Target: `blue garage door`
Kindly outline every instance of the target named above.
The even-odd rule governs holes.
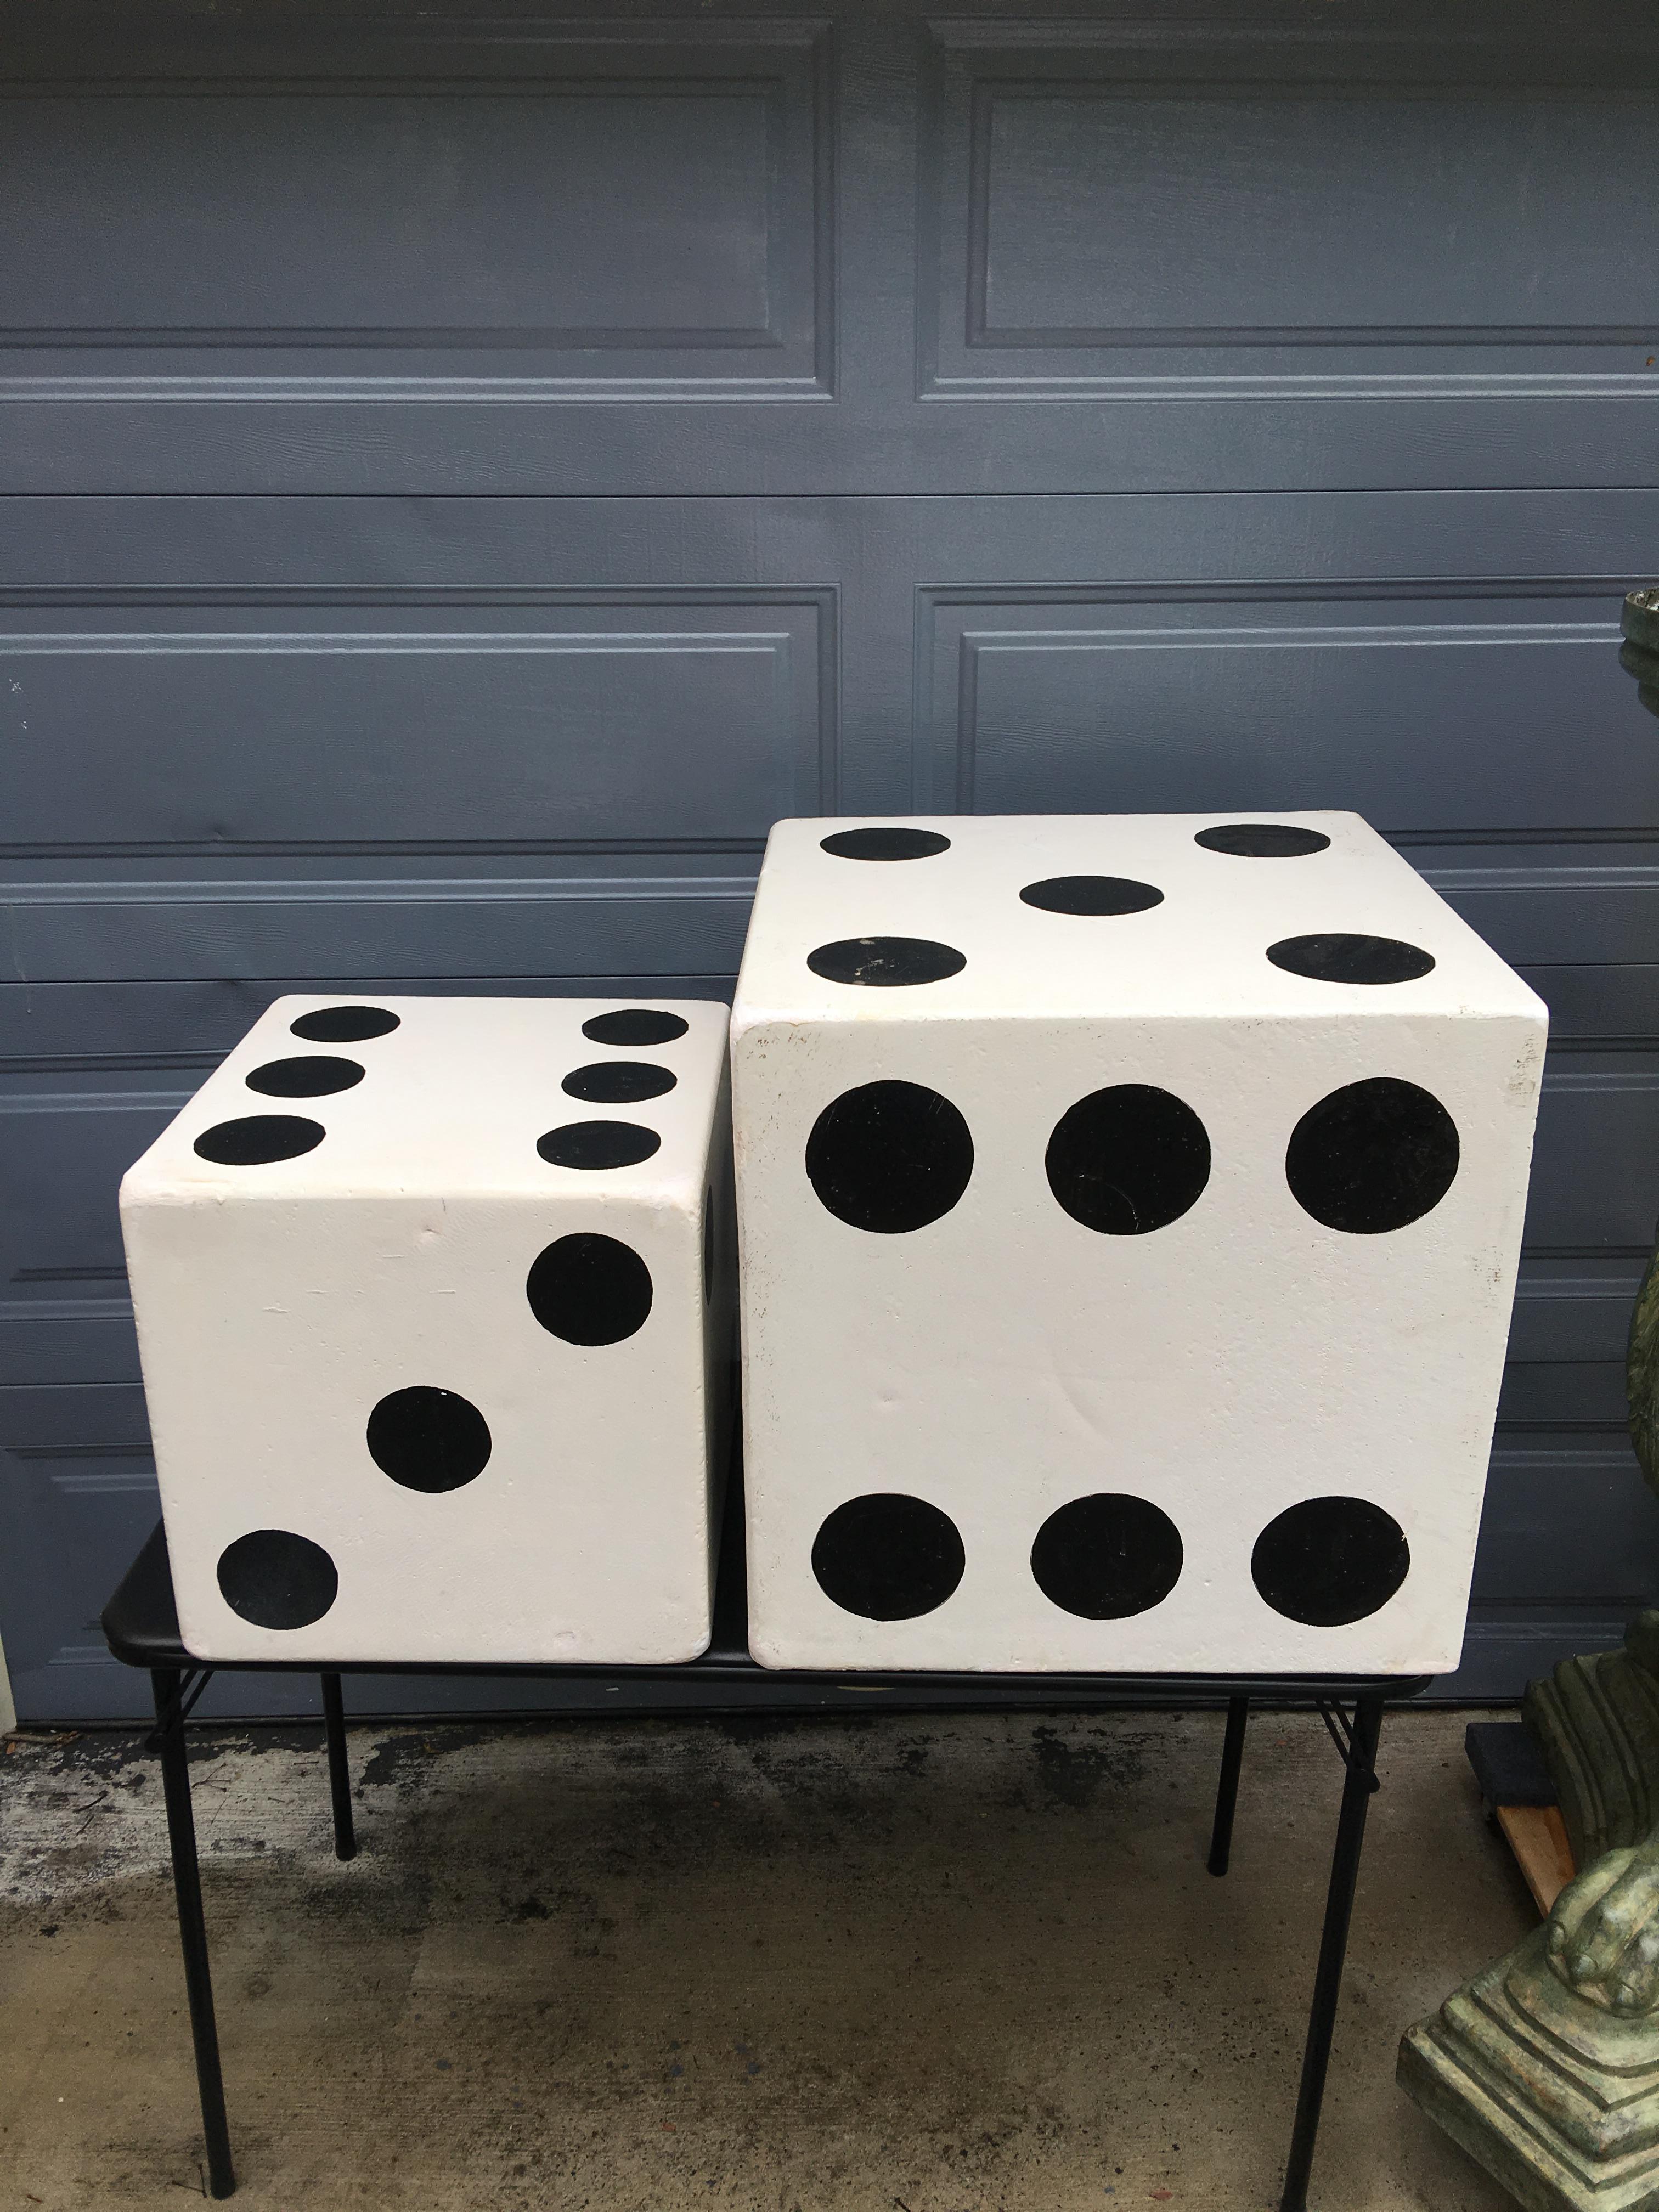
[[[0,1627],[27,1717],[116,1716],[143,1692],[103,1655],[94,1615],[156,1510],[114,1206],[118,1175],[270,996],[292,988],[727,992],[767,825],[796,812],[1358,807],[1380,826],[1547,998],[1555,1022],[1534,1193],[1461,1692],[1510,1692],[1561,1652],[1607,1640],[1659,1583],[1659,1522],[1621,1433],[1621,1336],[1659,1199],[1659,750],[1614,651],[1620,595],[1659,566],[1658,30],[1650,9],[1346,8],[1333,12],[1078,9],[661,5],[649,10],[295,13],[0,9],[0,577],[1,1101]],[[453,1685],[374,1689],[379,1709],[453,1704]],[[220,1680],[222,1711],[275,1710],[257,1677]]]

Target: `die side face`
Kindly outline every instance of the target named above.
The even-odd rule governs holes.
[[[1513,1286],[1543,1037],[1542,1009],[1492,955],[1388,851],[1352,900],[1334,870],[1317,905],[1286,915],[1257,891],[1259,933],[1391,936],[1434,957],[1428,975],[1390,985],[1307,980],[1311,1002],[1297,1013],[1262,1009],[1235,948],[1200,1004],[1196,970],[1152,1012],[1139,971],[1189,963],[1193,916],[1166,955],[1144,938],[1132,986],[1110,942],[1096,952],[1089,1012],[960,1001],[996,920],[981,879],[1048,861],[1047,875],[1165,876],[1164,905],[1181,892],[1169,836],[1097,841],[1112,868],[1083,869],[1091,823],[1069,820],[1058,850],[1022,822],[954,914],[941,893],[927,920],[969,957],[958,976],[924,985],[845,985],[833,1020],[775,1009],[830,904],[791,824],[773,914],[762,896],[734,1020],[734,1094],[743,1214],[746,1449],[753,1644],[768,1663],[1033,1668],[1438,1670],[1456,1662]],[[1092,894],[1101,933],[1144,925],[1162,909]],[[1299,817],[1347,835],[1366,859],[1371,834],[1348,817]],[[878,889],[856,894],[878,926],[890,919]],[[942,836],[1004,824],[905,824]],[[1222,928],[1242,939],[1240,908],[1224,901]],[[1444,1002],[1421,995],[1455,969]]]
[[[182,1632],[189,1648],[221,1657],[673,1661],[696,1656],[709,1633],[709,1372],[730,1326],[727,1285],[705,1267],[704,1219],[721,1194],[725,1009],[706,1006],[656,1009],[685,1027],[670,1041],[632,1045],[584,1036],[583,1025],[617,1011],[613,1001],[523,1002],[380,1001],[412,1030],[431,1012],[463,1011],[398,1070],[371,1066],[352,1091],[380,1091],[380,1114],[334,1125],[310,1155],[248,1165],[198,1160],[196,1136],[222,1125],[310,1001],[276,1006],[127,1181],[122,1208]],[[535,1149],[547,1129],[602,1118],[642,1128],[651,1115],[659,1142],[647,1161],[617,1168],[559,1164]],[[608,1073],[578,1085],[603,1097],[572,1096],[563,1079],[596,1066]],[[514,1121],[529,1168],[507,1161],[505,1133]],[[374,1133],[396,1128],[394,1173]],[[329,1180],[305,1164],[335,1146]],[[309,1182],[284,1190],[276,1178],[299,1170]]]

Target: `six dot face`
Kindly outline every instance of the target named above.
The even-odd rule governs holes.
[[[341,1057],[324,1055],[300,1055],[270,1062],[253,1070],[246,1079],[247,1087],[264,1095],[283,1097],[309,1097],[333,1094],[350,1089],[362,1080],[366,1070],[358,1063]]]
[[[364,1042],[388,1035],[400,1026],[400,1018],[386,1009],[360,1006],[340,1006],[313,1011],[296,1018],[290,1025],[291,1034],[310,1042],[336,1043]]]
[[[821,849],[834,857],[864,861],[890,862],[932,857],[950,849],[951,839],[938,832],[895,825],[866,827],[833,834],[821,841]]]
[[[227,1547],[217,1561],[216,1577],[222,1597],[234,1613],[254,1626],[274,1630],[293,1630],[310,1626],[327,1614],[337,1595],[338,1579],[334,1560],[322,1547],[300,1534],[283,1530],[261,1529],[243,1535]]]
[[[1383,1234],[1406,1227],[1431,1212],[1443,1199],[1458,1174],[1461,1148],[1457,1127],[1444,1107],[1428,1091],[1396,1078],[1375,1078],[1339,1089],[1310,1109],[1295,1126],[1285,1154],[1285,1175],[1291,1194],[1304,1210],[1324,1226],[1350,1234]]]
[[[619,1009],[591,1018],[582,1024],[582,1035],[590,1041],[605,1045],[637,1048],[666,1044],[686,1035],[689,1024],[684,1018],[664,1010],[633,1007]]]
[[[1381,986],[1417,980],[1432,972],[1436,963],[1432,957],[1419,948],[1400,940],[1370,935],[1334,933],[1297,937],[1279,941],[1267,948],[1267,960],[1285,972],[1316,980],[1351,985]]]
[[[1234,856],[1256,858],[1288,858],[1310,856],[1328,848],[1331,841],[1327,835],[1300,825],[1253,823],[1219,825],[1196,833],[1194,842],[1209,851]]]
[[[1034,1578],[1049,1601],[1070,1613],[1089,1620],[1121,1619],[1141,1613],[1160,1604],[1176,1586],[1183,1564],[1183,1545],[1174,1522],[1150,1501],[1126,1493],[1102,1493],[1075,1499],[1046,1519],[1032,1547],[1030,1563]]]
[[[933,1611],[953,1595],[964,1572],[965,1555],[960,1535],[950,1516],[925,1500],[902,1493],[881,1492],[856,1497],[833,1510],[820,1527],[811,1551],[811,1571],[827,1597],[842,1610],[882,1621],[915,1618]]]
[[[619,1343],[641,1328],[652,1310],[653,1286],[647,1264],[629,1246],[610,1236],[586,1232],[564,1236],[544,1249],[531,1267],[526,1285],[527,1299],[535,1319],[549,1333],[574,1346],[597,1346]]]
[[[538,1141],[537,1151],[544,1162],[553,1165],[592,1172],[637,1164],[653,1156],[661,1146],[659,1134],[640,1125],[619,1121],[595,1120],[565,1125],[545,1133]]]
[[[1252,1552],[1251,1575],[1262,1600],[1282,1616],[1307,1626],[1347,1626],[1376,1613],[1401,1589],[1411,1567],[1409,1549],[1404,1533],[1390,1515],[1372,1503],[1351,1497],[1332,1496],[1305,1500],[1278,1516],[1260,1535]]]
[[[322,1142],[325,1133],[321,1125],[305,1117],[283,1115],[263,1115],[241,1117],[212,1127],[195,1139],[193,1149],[200,1158],[217,1164],[239,1166],[264,1164],[302,1156]]]
[[[963,970],[966,957],[954,948],[932,940],[891,936],[841,940],[817,947],[807,957],[807,966],[823,979],[841,984],[881,988],[899,988],[927,984],[945,980]]]
[[[1210,1175],[1211,1149],[1202,1121],[1189,1106],[1169,1091],[1145,1085],[1121,1085],[1095,1091],[1070,1108],[1052,1132],[1045,1162],[1049,1185],[1057,1201],[1071,1217],[1094,1231],[1117,1236],[1142,1235],[1167,1226],[1185,1214],[1203,1194]]]
[[[380,1400],[368,1417],[366,1433],[369,1454],[380,1470],[404,1488],[432,1495],[455,1490],[476,1480],[489,1461],[493,1441],[483,1415],[465,1396],[438,1387],[417,1386],[401,1389]]]
[[[589,1103],[637,1103],[666,1094],[676,1087],[677,1079],[672,1071],[658,1065],[625,1060],[593,1063],[574,1070],[562,1079],[562,1088],[568,1095]]]
[[[805,1170],[815,1193],[830,1213],[854,1228],[882,1234],[908,1233],[938,1220],[960,1200],[972,1174],[975,1150],[967,1123],[955,1106],[940,1094],[920,1085],[887,1079],[844,1092],[818,1115],[805,1146]]]
[[[1052,913],[1083,916],[1124,915],[1149,910],[1163,902],[1164,893],[1153,886],[1132,879],[1098,875],[1078,875],[1046,879],[1026,885],[1018,894],[1023,903]]]

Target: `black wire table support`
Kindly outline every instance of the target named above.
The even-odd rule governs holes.
[[[1212,1875],[1225,1875],[1251,1705],[1312,1707],[1321,1713],[1344,1765],[1345,1777],[1280,2212],[1305,2212],[1370,1795],[1378,1788],[1376,1761],[1384,1703],[1420,1692],[1430,1678],[1085,1674],[859,1674],[852,1685],[836,1674],[763,1670],[747,1653],[740,1544],[727,1527],[716,1601],[714,1644],[700,1660],[670,1667],[520,1666],[375,1662],[319,1668],[315,1661],[204,1662],[185,1650],[179,1638],[164,1532],[157,1527],[104,1612],[104,1632],[114,1657],[151,1673],[156,1725],[148,1741],[160,1754],[210,2195],[228,2198],[236,2189],[217,2033],[185,1731],[186,1719],[215,1671],[318,1674],[320,1680],[335,1850],[341,1861],[356,1856],[341,1674],[506,1676],[669,1685],[694,1680],[706,1693],[702,1710],[867,1711],[872,1692],[885,1694],[889,1711],[1079,1711],[1227,1702],[1225,1731],[1207,1865]]]

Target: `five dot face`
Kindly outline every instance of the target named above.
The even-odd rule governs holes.
[[[432,1495],[455,1490],[477,1479],[489,1459],[492,1441],[487,1423],[479,1410],[462,1395],[440,1388],[419,1385],[395,1392],[380,1401],[369,1416],[366,1433],[369,1454],[381,1471],[405,1488]]]
[[[1267,959],[1285,972],[1311,979],[1344,984],[1382,986],[1420,979],[1432,971],[1436,964],[1432,956],[1419,948],[1400,940],[1370,935],[1334,933],[1285,939],[1267,947]]]
[[[1305,1211],[1326,1227],[1351,1234],[1385,1234],[1405,1227],[1431,1212],[1447,1194],[1458,1172],[1461,1148],[1457,1127],[1439,1101],[1422,1088],[1396,1078],[1376,1078],[1343,1087],[1318,1102],[1297,1123],[1287,1146],[1285,1173],[1292,1194]]]
[[[684,1018],[664,1010],[634,1007],[619,1009],[591,1018],[582,1024],[582,1035],[590,1041],[605,1045],[638,1048],[665,1044],[686,1035],[689,1024]]]
[[[1045,1520],[1030,1551],[1030,1571],[1040,1589],[1053,1603],[1075,1616],[1091,1620],[1123,1619],[1148,1611],[1170,1595],[1181,1575],[1184,1553],[1181,1537],[1171,1518],[1149,1501],[1127,1493],[1100,1493],[1070,1501]]]
[[[312,1011],[298,1018],[290,1025],[291,1034],[310,1042],[334,1043],[364,1042],[387,1035],[400,1026],[400,1018],[386,1009],[361,1006],[340,1006]]]
[[[902,1493],[878,1492],[852,1498],[831,1512],[820,1527],[811,1551],[811,1571],[827,1597],[842,1610],[875,1620],[912,1619],[933,1611],[954,1594],[964,1571],[965,1556],[960,1534],[949,1516],[925,1500]]]
[[[672,1070],[649,1063],[621,1060],[588,1064],[565,1076],[561,1087],[568,1095],[589,1103],[638,1103],[665,1094],[676,1087],[677,1079]]]
[[[1098,875],[1078,875],[1046,879],[1026,885],[1018,895],[1024,903],[1052,913],[1084,916],[1124,915],[1149,910],[1163,902],[1164,893],[1153,886],[1133,879]]]
[[[1173,1224],[1194,1205],[1208,1183],[1212,1152],[1203,1122],[1189,1106],[1169,1091],[1145,1085],[1121,1085],[1093,1092],[1070,1108],[1054,1127],[1044,1161],[1051,1190],[1060,1206],[1083,1226],[1100,1233],[1121,1236],[1144,1235]]]
[[[531,1267],[526,1285],[527,1300],[537,1322],[552,1334],[574,1346],[599,1346],[623,1341],[642,1328],[652,1310],[653,1286],[647,1264],[628,1244],[598,1232],[566,1235],[544,1249]]]
[[[890,936],[841,940],[821,945],[808,955],[807,966],[817,975],[832,982],[878,988],[899,988],[937,982],[961,972],[966,965],[965,957],[953,947],[928,939]]]
[[[819,1200],[830,1212],[854,1228],[882,1234],[908,1233],[935,1222],[956,1205],[968,1186],[974,1164],[973,1140],[963,1116],[948,1099],[923,1085],[889,1079],[860,1086],[842,1094],[818,1115],[805,1146],[805,1171]]]
[[[1382,1507],[1352,1497],[1330,1496],[1304,1501],[1278,1516],[1260,1535],[1252,1553],[1251,1576],[1263,1601],[1286,1619],[1313,1626],[1346,1626],[1370,1616],[1389,1601],[1402,1585],[1410,1569],[1409,1547],[1399,1524]]]
[[[258,1115],[241,1117],[212,1127],[195,1139],[193,1149],[200,1158],[217,1164],[239,1166],[264,1164],[302,1156],[321,1143],[325,1133],[321,1125],[307,1118],[284,1115]]]
[[[821,841],[821,849],[834,857],[864,861],[890,862],[931,857],[950,849],[951,840],[940,833],[897,825],[866,827],[832,834]]]
[[[1331,841],[1328,836],[1301,825],[1248,823],[1217,826],[1196,833],[1194,842],[1206,849],[1219,854],[1253,858],[1285,858],[1310,856],[1327,849]]]
[[[338,1578],[334,1561],[324,1547],[299,1534],[284,1530],[262,1529],[241,1536],[225,1548],[217,1561],[216,1579],[225,1601],[243,1620],[271,1630],[294,1630],[309,1626],[326,1615],[337,1595]]]
[[[621,1121],[595,1120],[564,1125],[549,1131],[538,1140],[537,1150],[543,1160],[552,1165],[591,1171],[615,1169],[640,1164],[657,1153],[662,1140],[658,1133],[641,1126]]]
[[[327,1055],[299,1055],[266,1063],[252,1071],[246,1079],[247,1087],[264,1095],[283,1097],[308,1097],[334,1094],[351,1088],[362,1080],[365,1072],[362,1065],[344,1058]]]

